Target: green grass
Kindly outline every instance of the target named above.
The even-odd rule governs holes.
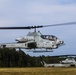
[[[0,68],[0,75],[76,75],[76,68],[48,68],[41,67],[37,68]]]

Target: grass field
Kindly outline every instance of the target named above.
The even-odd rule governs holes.
[[[40,67],[42,68],[38,67],[40,68],[0,68],[0,75],[76,75],[76,68],[48,68]]]

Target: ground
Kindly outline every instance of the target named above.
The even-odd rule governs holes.
[[[53,68],[49,67],[49,68],[40,67],[36,68],[37,67],[33,68],[0,68],[0,75],[76,75],[76,68]]]

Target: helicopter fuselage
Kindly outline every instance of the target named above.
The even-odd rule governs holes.
[[[49,49],[55,49],[59,47],[59,45],[63,44],[63,41],[60,40],[56,37],[52,35],[43,35],[39,32],[29,32],[26,37],[17,38],[17,40],[16,38],[17,43],[11,43],[1,44],[0,47],[3,48],[17,48],[30,49],[42,49],[40,48]]]

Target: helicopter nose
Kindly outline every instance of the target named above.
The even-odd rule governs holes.
[[[59,44],[63,44],[65,42],[61,40],[58,40],[58,41]]]
[[[63,41],[59,40],[59,44],[63,44]]]
[[[64,44],[64,41],[60,41],[60,44]]]
[[[60,40],[57,40],[56,45],[60,45],[64,44],[64,41]]]

